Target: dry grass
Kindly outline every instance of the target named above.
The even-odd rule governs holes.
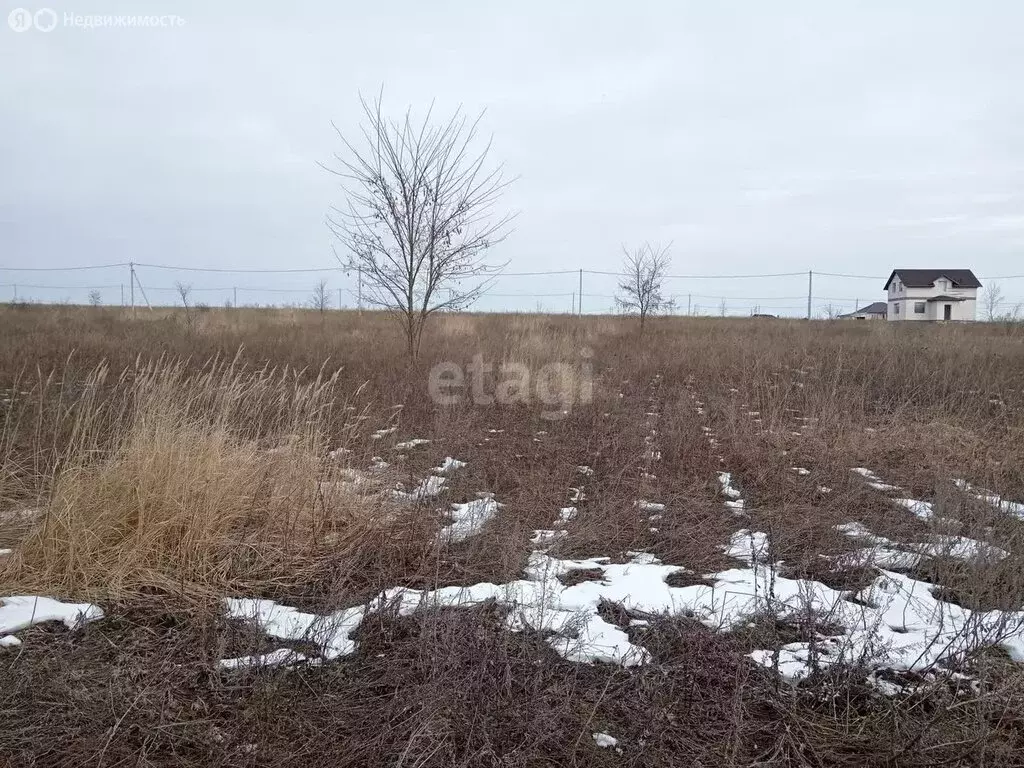
[[[215,668],[219,657],[263,651],[266,639],[222,618],[215,602],[223,595],[264,595],[317,613],[356,604],[390,586],[431,587],[518,578],[535,529],[547,528],[578,486],[587,496],[557,555],[622,557],[639,549],[694,571],[681,584],[733,564],[720,549],[738,526],[766,531],[788,572],[853,590],[875,573],[868,562],[839,568],[828,560],[858,546],[834,527],[852,520],[898,542],[946,532],[986,539],[1012,553],[1001,562],[930,558],[914,573],[967,607],[1019,607],[1024,601],[1023,523],[959,492],[950,481],[958,477],[1024,501],[1024,333],[1013,325],[899,327],[882,323],[818,323],[666,318],[651,321],[640,344],[634,322],[620,318],[459,315],[437,317],[424,338],[419,365],[406,365],[397,328],[376,313],[209,309],[187,322],[176,312],[143,313],[134,321],[118,310],[30,307],[0,309],[0,542],[16,551],[0,563],[3,594],[23,590],[102,602],[109,617],[76,633],[42,626],[26,631],[21,652],[0,658],[0,756],[15,765],[706,765],[1023,765],[1020,712],[1024,676],[996,653],[970,659],[977,688],[927,680],[914,698],[883,700],[848,669],[791,688],[748,662],[746,652],[807,636],[811,627],[760,620],[747,633],[721,634],[678,618],[628,630],[655,660],[635,670],[567,664],[535,636],[505,633],[496,608],[379,617],[362,625],[357,654],[321,668],[224,678]],[[427,395],[427,370],[437,362],[469,363],[476,354],[492,364],[567,365],[550,383],[555,394],[580,390],[580,360],[593,365],[592,401],[551,420],[545,403],[436,406]],[[455,544],[437,540],[442,506],[474,498],[478,491],[493,492],[504,510],[480,535]],[[396,505],[386,493],[396,480],[413,486],[447,455],[468,461],[438,503]],[[867,466],[908,495],[933,502],[942,522],[923,523],[850,472]],[[714,479],[720,468],[732,472],[750,511],[741,521],[725,510]],[[656,525],[637,512],[636,499],[663,501],[668,511]],[[621,738],[623,754],[595,747],[595,730]],[[378,454],[392,467],[346,486]],[[397,441],[429,437],[430,446],[398,452]],[[392,424],[397,431],[375,441],[373,431]]]
[[[47,413],[58,411],[55,422],[39,413],[34,424],[36,460],[48,473],[32,478],[30,490],[42,513],[13,556],[7,558],[0,575],[22,588],[94,598],[117,596],[154,588],[218,594],[271,581],[308,564],[330,542],[333,551],[377,527],[381,504],[353,493],[323,492],[337,476],[337,466],[325,457],[332,442],[352,454],[369,424],[338,389],[336,376],[320,374],[304,382],[290,370],[246,370],[236,363],[213,362],[193,373],[180,361],[158,360],[128,368],[113,378],[104,364],[87,374],[77,399],[55,389],[48,377],[31,394]],[[11,438],[4,474],[6,496],[26,491],[16,451],[20,441]],[[345,419],[330,433],[336,409]]]

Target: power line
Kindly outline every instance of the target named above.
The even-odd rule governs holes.
[[[576,275],[580,270],[572,270],[547,271],[527,272],[505,272],[495,273],[496,278],[497,277],[539,276],[571,274]]]
[[[665,279],[752,279],[801,276],[805,275],[805,272],[791,272],[789,273],[757,274],[735,275],[665,275]],[[588,274],[621,277],[627,277],[629,273],[605,271],[589,270],[583,269],[583,273]]]
[[[853,279],[865,279],[881,281],[887,279],[883,277],[860,275],[855,275],[814,271],[814,275]]]
[[[0,287],[36,289],[71,290],[93,290],[116,289],[120,288],[121,284],[92,286],[66,286],[44,285],[36,285],[17,283],[10,283],[6,284],[0,284]]]
[[[174,271],[235,274],[312,274],[328,272],[349,272],[347,268],[339,266],[327,266],[315,268],[289,268],[283,269],[261,268],[235,268],[201,267],[134,262],[136,267]],[[127,261],[106,264],[57,267],[0,267],[2,272],[64,272],[123,268],[131,266]],[[495,276],[506,277],[566,275],[575,275],[581,271],[585,274],[620,277],[628,276],[628,272],[569,269],[565,270],[546,270],[515,272],[496,272]],[[665,279],[763,279],[781,277],[799,277],[807,273],[801,272],[751,274],[665,275]],[[815,275],[848,279],[885,280],[882,276],[863,275],[815,271]],[[1024,274],[1016,275],[988,276],[978,278],[984,280],[999,280],[1024,279]]]
[[[244,274],[249,273],[275,274],[296,273],[320,273],[336,271],[347,271],[342,267],[325,267],[316,269],[306,268],[284,269],[239,269],[174,266],[135,262],[135,267],[143,267],[154,269],[195,272]]]
[[[0,271],[11,272],[58,272],[73,271],[96,270],[123,267],[129,266],[128,263],[114,263],[112,264],[83,266],[61,267],[38,267],[34,268],[26,267],[0,267]]]

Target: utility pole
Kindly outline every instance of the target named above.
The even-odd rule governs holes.
[[[691,308],[692,294],[688,294],[687,311],[687,316],[691,316]]]
[[[135,276],[134,263],[129,261],[130,271],[130,304],[132,313],[132,317],[134,320],[136,316],[135,301]]]
[[[339,311],[343,308],[342,299],[342,289],[338,287],[338,307]]]
[[[583,286],[583,270],[582,267],[579,271],[579,290],[578,294],[579,298],[577,306],[578,308],[578,314],[582,315]]]
[[[237,309],[238,305],[237,292],[237,286],[233,287],[233,298],[232,307]]]
[[[813,272],[809,270],[808,275],[808,287],[807,310],[807,319],[810,320],[812,316],[812,304],[813,282]]]
[[[136,282],[149,310],[152,312],[153,308],[149,300],[141,283],[136,274],[135,277]]]
[[[120,285],[120,304],[123,308],[125,302],[124,301],[124,286],[122,282]]]
[[[577,314],[576,309],[576,294],[574,291],[572,294],[572,308],[571,313],[573,314]]]
[[[362,277],[362,269],[361,264],[358,268],[358,283],[357,304],[360,315],[362,311],[362,297],[363,299],[362,286],[363,282]]]

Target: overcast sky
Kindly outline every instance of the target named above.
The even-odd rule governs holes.
[[[671,240],[674,273],[737,274],[815,271],[883,276],[883,281],[817,278],[815,309],[830,299],[874,301],[893,267],[967,267],[981,276],[1024,274],[1024,2],[993,1],[765,2],[486,2],[127,2],[50,0],[59,24],[53,31],[0,29],[0,267],[64,267],[127,261],[224,268],[332,267],[331,239],[323,220],[329,205],[343,202],[334,179],[316,166],[339,149],[330,122],[349,132],[358,126],[358,94],[385,88],[385,108],[485,111],[482,128],[494,137],[493,156],[520,178],[502,202],[519,213],[514,232],[494,256],[510,262],[509,271],[618,268],[621,244]],[[302,302],[318,276],[191,274],[139,269],[154,302],[167,303],[179,278],[209,290],[199,299],[220,305],[238,285],[244,302]],[[728,296],[731,311],[800,311],[806,294],[805,276],[764,280],[673,280],[671,292],[717,313],[719,296]],[[504,277],[480,308],[568,309],[577,277]],[[69,287],[19,289],[34,298],[85,300],[85,286],[127,283],[126,269],[91,272],[0,272],[0,299],[11,297],[10,283]],[[166,28],[83,28],[64,25],[64,14],[176,14],[185,24]],[[608,309],[615,279],[587,275],[585,310]],[[1003,281],[1004,294],[1024,301],[1024,279]],[[328,273],[332,289],[353,287],[352,279]],[[40,6],[3,0],[3,20],[17,5],[36,12]],[[120,301],[119,288],[103,288],[105,302]]]

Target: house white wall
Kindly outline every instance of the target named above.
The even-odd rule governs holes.
[[[971,288],[954,288],[948,282],[944,288],[938,284],[927,288],[908,288],[902,285],[896,276],[889,288],[887,319],[891,321],[935,321],[944,319],[944,307],[947,303],[952,306],[951,321],[975,321],[977,289]],[[941,295],[946,295],[965,299],[962,301],[943,302],[926,300]],[[914,311],[924,302],[923,312]]]

